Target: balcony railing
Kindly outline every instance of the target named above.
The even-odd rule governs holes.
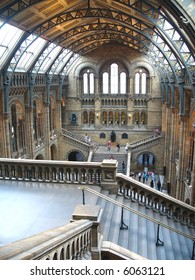
[[[44,160],[8,159],[1,158],[0,161],[0,179],[7,180],[16,180],[33,181],[46,182],[61,183],[83,185],[98,185],[116,194],[117,192],[121,195],[125,195],[127,198],[159,213],[190,227],[195,227],[195,208],[159,191],[155,190],[140,182],[120,173],[117,173],[117,167],[118,163],[117,160],[104,160],[100,162],[51,161]]]
[[[79,220],[72,223],[38,234],[34,236],[30,237],[14,242],[10,245],[6,245],[0,248],[0,260],[37,260],[35,259],[44,260],[74,260],[91,259],[91,254],[92,234],[91,234],[93,222],[86,220]]]

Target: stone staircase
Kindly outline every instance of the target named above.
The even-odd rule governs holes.
[[[111,156],[116,160],[118,161],[118,165],[117,172],[119,173],[123,173],[122,166],[122,162],[124,161],[126,167],[127,159],[127,154],[125,150],[125,147],[121,147],[119,152],[116,151],[116,148],[113,144],[110,151],[107,151],[107,148],[104,146],[99,146],[95,153],[93,155],[92,162],[102,162],[102,160],[106,159],[110,159]]]
[[[190,260],[192,257],[193,245],[193,241],[179,234],[161,226],[160,227],[160,233],[159,238],[165,244],[156,246],[157,236],[157,224],[154,223],[125,209],[123,211],[123,222],[129,229],[121,229],[121,214],[122,208],[98,196],[97,203],[103,210],[102,219],[100,225],[100,231],[103,236],[103,241],[110,241],[143,257],[153,260]],[[141,212],[165,223],[172,227],[194,236],[195,230],[164,216],[128,199],[123,196],[110,194],[108,191],[102,190],[101,193],[136,210]]]

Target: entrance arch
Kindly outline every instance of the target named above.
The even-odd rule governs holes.
[[[137,158],[137,165],[140,167],[148,166],[153,167],[155,163],[155,158],[153,154],[154,153],[148,152],[144,152],[140,154],[139,154]]]
[[[69,161],[84,161],[84,157],[82,153],[78,151],[73,151],[69,153],[68,158]]]

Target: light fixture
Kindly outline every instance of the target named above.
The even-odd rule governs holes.
[[[98,119],[99,118],[99,114],[97,112],[96,114],[96,118]]]
[[[128,116],[130,120],[131,118],[131,114],[129,112]]]

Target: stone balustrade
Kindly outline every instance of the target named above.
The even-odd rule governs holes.
[[[129,145],[129,149],[132,151],[134,151],[138,149],[143,146],[149,145],[153,144],[151,145],[158,144],[160,140],[160,139],[162,136],[153,135],[145,139],[138,141],[134,143],[132,143]]]
[[[117,173],[116,179],[119,190],[119,195],[123,195],[127,198],[144,206],[156,212],[158,212],[162,215],[166,215],[168,218],[172,218],[177,221],[181,223],[190,227],[195,227],[195,208],[191,206],[168,195],[154,189],[136,180],[119,173]]]
[[[61,183],[74,184],[100,185],[103,187],[107,186],[110,191],[116,193],[117,191],[116,176],[117,164],[118,164],[116,160],[104,160],[101,162],[86,162],[64,161],[57,161],[21,159],[14,159],[0,158],[0,180],[12,180],[31,181]]]
[[[93,222],[86,220],[79,220],[68,224],[36,235],[31,237],[26,238],[6,245],[0,248],[0,260],[61,260],[74,260],[91,259],[92,230]]]
[[[124,195],[131,200],[140,204],[170,218],[171,218],[191,227],[195,227],[195,208],[174,198],[167,195],[129,177],[117,172],[117,167],[118,163],[117,160],[104,160],[100,162],[51,161],[43,160],[13,159],[6,159],[2,158],[0,161],[0,179],[5,180],[18,180],[31,181],[48,182],[84,185],[98,185],[116,194],[119,189],[119,194]]]

